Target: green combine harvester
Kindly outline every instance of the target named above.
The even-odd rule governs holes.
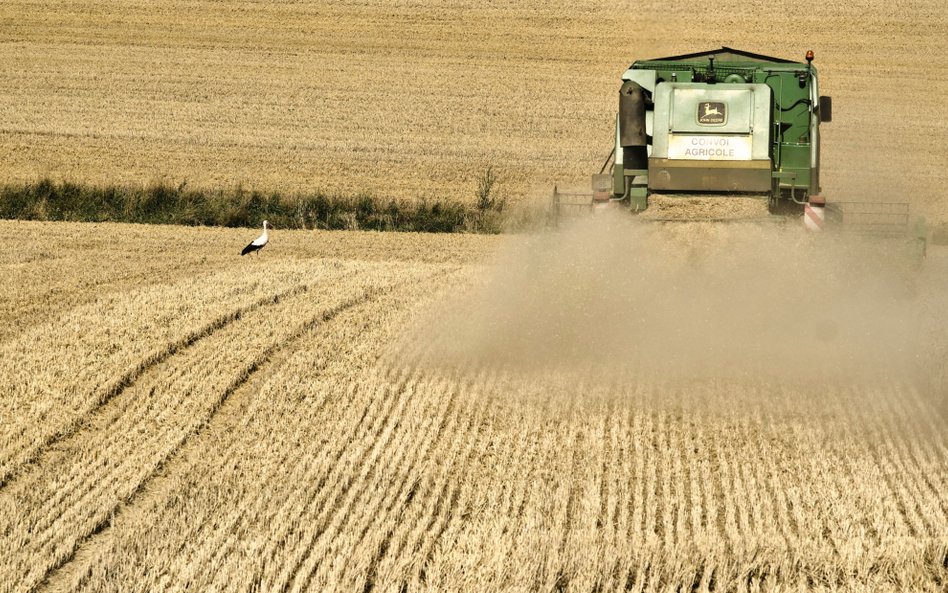
[[[811,51],[803,63],[724,48],[714,51],[635,62],[622,76],[610,199],[625,200],[634,212],[647,209],[649,194],[716,194],[766,197],[772,211],[778,211],[786,204],[803,204],[819,193],[819,125],[831,120],[831,99],[818,94],[818,78]]]
[[[821,96],[812,51],[805,52],[805,61],[792,61],[724,47],[717,50],[634,62],[622,75],[614,146],[599,174],[592,176],[593,194],[564,194],[554,189],[553,210],[557,220],[562,215],[607,206],[622,206],[653,220],[717,220],[735,212],[745,220],[748,214],[770,218],[801,217],[809,229],[822,230],[824,223],[840,228],[845,221],[859,218],[861,230],[870,228],[883,233],[905,232],[909,225],[908,204],[825,203],[820,188],[820,125],[832,121],[832,102],[829,96]],[[681,206],[698,204],[697,216],[681,215]]]

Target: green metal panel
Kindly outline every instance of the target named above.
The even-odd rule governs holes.
[[[647,187],[643,187],[639,188],[634,188],[630,190],[630,207],[633,211],[638,212],[645,210],[648,205],[648,192]]]
[[[793,175],[784,175],[780,181],[780,188],[791,188],[807,189],[810,184],[810,145],[790,144],[783,144],[781,148],[780,172]]]

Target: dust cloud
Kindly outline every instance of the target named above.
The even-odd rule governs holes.
[[[793,221],[783,224],[725,223],[644,224],[620,212],[579,219],[554,231],[510,238],[487,271],[422,325],[429,362],[471,368],[498,367],[539,371],[592,367],[685,381],[754,378],[797,384],[837,379],[846,383],[910,376],[941,389],[948,331],[948,267],[943,259],[918,263],[907,244],[898,240],[875,241],[806,232]]]

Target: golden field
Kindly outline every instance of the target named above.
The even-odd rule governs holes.
[[[473,200],[476,177],[491,163],[501,172],[501,189],[511,201],[547,197],[554,183],[583,186],[609,153],[619,76],[632,60],[728,46],[789,58],[801,58],[808,48],[815,51],[824,93],[835,97],[835,118],[824,130],[824,192],[833,199],[911,200],[919,211],[941,221],[948,220],[948,202],[945,198],[948,126],[942,105],[948,86],[944,65],[948,57],[948,13],[940,0],[918,0],[898,5],[880,0],[853,3],[813,1],[747,2],[537,2],[486,4],[475,2],[221,2],[167,0],[52,3],[34,0],[10,0],[0,4],[0,180],[28,181],[43,177],[104,184],[188,183],[192,187],[359,192],[404,198],[437,197]]]
[[[1,221],[0,284],[0,593],[51,591],[569,591],[945,591],[948,577],[948,250],[934,245],[923,263],[904,256],[901,243],[805,234],[794,225],[648,225],[604,214],[533,235],[481,236],[275,230],[259,256],[236,255],[256,232],[235,229]],[[91,183],[360,193],[397,198],[474,200],[477,178],[490,166],[500,173],[500,194],[516,204],[547,199],[553,184],[581,188],[610,151],[618,76],[632,60],[729,46],[793,59],[813,48],[824,93],[834,96],[834,121],[823,128],[824,191],[832,200],[912,200],[917,212],[948,223],[948,121],[941,112],[948,85],[948,10],[934,0],[912,2],[640,3],[324,2],[38,1],[0,2],[0,182],[48,179]]]
[[[948,578],[948,457],[945,357],[947,251],[936,247],[921,268],[852,257],[855,247],[819,263],[827,244],[796,229],[772,231],[748,225],[648,228],[594,219],[549,236],[515,237],[278,231],[258,256],[239,257],[247,230],[0,221],[0,233],[21,243],[0,255],[0,393],[0,591],[751,591],[943,591]]]

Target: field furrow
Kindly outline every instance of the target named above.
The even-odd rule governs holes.
[[[368,436],[373,445],[366,449],[346,478],[347,489],[339,494],[331,506],[337,512],[332,515],[321,517],[304,549],[304,553],[287,574],[285,584],[277,582],[276,587],[287,586],[294,591],[309,590],[314,579],[321,580],[318,570],[323,569],[333,575],[328,581],[342,587],[355,587],[356,583],[340,579],[347,570],[361,572],[366,581],[366,571],[371,572],[391,540],[391,531],[384,528],[369,531],[371,523],[408,499],[416,464],[424,462],[430,443],[401,438],[406,422],[418,422],[431,410],[423,405],[415,408],[414,389],[410,388],[390,394],[399,403],[377,433]],[[374,488],[376,480],[387,485],[385,489]],[[325,562],[329,558],[343,559],[340,563]],[[359,549],[368,536],[367,551]]]

